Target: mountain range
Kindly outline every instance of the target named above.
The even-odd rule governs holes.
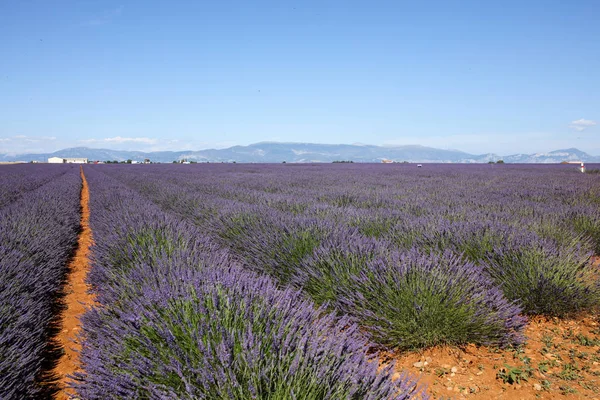
[[[574,148],[553,151],[545,153],[519,154],[500,156],[492,153],[475,155],[456,150],[446,150],[416,145],[394,146],[395,147],[356,144],[349,145],[345,144],[286,143],[272,142],[262,142],[245,146],[237,146],[221,149],[210,149],[194,151],[167,151],[149,152],[99,149],[83,147],[68,148],[51,153],[10,155],[0,153],[0,162],[25,161],[33,161],[46,162],[49,157],[79,157],[102,161],[142,161],[149,158],[152,162],[168,163],[181,160],[203,162],[276,163],[286,162],[293,163],[329,163],[335,161],[345,161],[377,163],[387,160],[399,162],[468,163],[484,163],[501,160],[507,163],[559,163],[563,161],[581,161],[589,163],[600,163],[600,156],[593,156]]]

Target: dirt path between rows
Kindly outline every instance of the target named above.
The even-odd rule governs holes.
[[[79,354],[81,347],[77,336],[81,329],[80,316],[90,307],[95,304],[94,298],[90,291],[89,285],[85,282],[90,264],[89,259],[90,247],[93,242],[91,230],[89,224],[89,191],[87,181],[81,167],[82,188],[81,193],[81,228],[76,251],[68,266],[68,277],[64,290],[65,294],[64,301],[65,309],[62,314],[61,327],[56,339],[58,343],[65,351],[58,361],[54,373],[59,377],[58,384],[60,389],[56,395],[56,400],[67,400],[74,394],[73,390],[67,387],[69,380],[66,376],[80,371]]]

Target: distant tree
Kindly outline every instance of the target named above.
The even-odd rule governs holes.
[[[283,164],[287,163],[285,162],[287,161],[282,161]]]
[[[503,160],[499,160],[495,163],[500,164],[504,164],[504,161]]]
[[[495,162],[493,161],[489,161],[488,164],[495,164]]]
[[[130,159],[129,159],[125,162],[128,164],[132,164],[132,160]]]
[[[175,160],[171,163],[175,163],[175,164],[179,162],[176,160]]]

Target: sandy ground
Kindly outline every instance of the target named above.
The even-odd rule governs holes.
[[[55,398],[61,400],[70,398],[73,393],[67,386],[68,380],[67,376],[80,370],[78,355],[81,348],[77,336],[81,328],[79,318],[94,302],[94,298],[89,292],[89,286],[85,282],[89,267],[89,254],[92,241],[92,235],[89,225],[89,188],[82,169],[81,174],[83,185],[81,195],[81,207],[82,211],[81,220],[81,230],[76,251],[68,266],[69,270],[68,280],[66,285],[64,302],[66,307],[62,315],[61,329],[56,339],[63,348],[65,353],[60,357],[54,372],[59,377],[59,385],[61,389]]]

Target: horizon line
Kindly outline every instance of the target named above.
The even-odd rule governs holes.
[[[398,148],[417,147],[436,150],[440,151],[457,152],[463,153],[467,155],[480,156],[492,155],[505,157],[510,156],[530,154],[542,154],[563,151],[578,151],[592,157],[599,157],[591,154],[574,147],[553,150],[545,152],[536,152],[530,153],[520,152],[509,154],[499,155],[495,153],[471,153],[458,149],[447,149],[421,145],[422,144],[408,144],[404,145],[386,144],[381,145],[362,143],[354,143],[350,144],[344,143],[330,143],[271,141],[261,141],[244,145],[237,144],[222,148],[213,147],[198,149],[166,150],[151,150],[149,151],[141,150],[114,149],[103,147],[77,146],[64,148],[54,151],[13,153],[15,152],[1,153],[1,155],[14,157],[22,155],[37,155],[54,154],[63,151],[76,149],[97,150],[144,153],[146,154],[159,153],[200,152],[214,150],[226,150],[235,147],[248,147],[263,144],[301,145],[343,146],[364,147],[393,148]]]

